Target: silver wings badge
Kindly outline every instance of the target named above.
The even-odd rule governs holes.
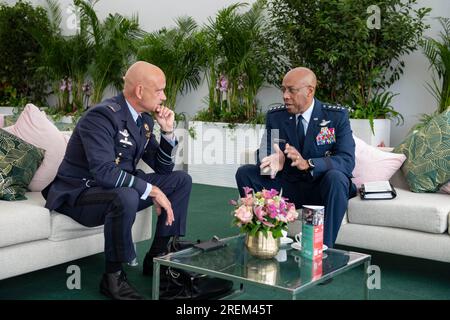
[[[322,122],[318,125],[320,126],[324,126],[328,125],[331,121],[330,120],[326,121],[325,119],[322,119]]]
[[[133,145],[131,141],[128,140],[129,134],[127,130],[128,129],[125,129],[122,131],[119,130],[119,132],[124,138],[125,139],[121,139],[119,142],[124,144],[132,146]]]
[[[129,137],[129,133],[128,133],[127,129],[125,129],[122,131],[119,130],[119,132],[125,139]]]

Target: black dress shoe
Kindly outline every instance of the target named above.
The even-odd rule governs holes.
[[[117,300],[142,300],[144,299],[128,282],[124,271],[120,271],[115,273],[104,273],[100,285],[100,292],[110,298]]]
[[[169,253],[165,252],[162,252],[158,254],[151,254],[149,251],[144,258],[143,269],[143,275],[148,276],[153,275],[153,258],[163,256]],[[164,266],[161,266],[160,268],[161,272],[164,268],[168,268]]]

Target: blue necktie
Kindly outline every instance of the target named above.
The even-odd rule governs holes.
[[[299,141],[299,145],[300,149],[299,151],[300,153],[302,152],[305,138],[304,128],[302,120],[303,119],[302,115],[300,115],[298,116],[297,127],[297,133]]]
[[[136,121],[137,126],[140,128],[142,125],[142,117],[140,116],[139,115]]]

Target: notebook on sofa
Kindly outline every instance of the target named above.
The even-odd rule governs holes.
[[[389,181],[375,181],[373,182],[369,182],[362,184],[360,190],[360,195],[361,199],[366,200],[375,200],[390,199],[394,199],[397,194],[395,189]]]

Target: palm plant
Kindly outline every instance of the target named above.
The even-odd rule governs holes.
[[[88,40],[93,49],[92,55],[92,60],[88,70],[93,83],[92,101],[95,103],[102,99],[104,90],[111,84],[118,91],[122,89],[123,82],[122,77],[131,61],[132,61],[137,50],[136,41],[144,36],[145,32],[140,29],[137,16],[133,16],[129,19],[117,14],[109,14],[105,21],[101,22],[95,12],[94,7],[98,0],[92,1],[74,0],[74,3],[80,10],[81,15],[80,20],[81,29],[84,29],[88,36]]]
[[[160,67],[166,73],[166,83],[167,105],[175,109],[177,94],[197,89],[201,81],[201,69],[204,63],[203,50],[198,34],[198,26],[194,19],[190,17],[181,17],[176,20],[176,27],[170,29],[164,28],[158,31],[145,36],[140,45],[137,54],[137,59],[147,61]]]
[[[47,14],[49,18],[52,33],[52,37],[46,37],[42,35],[39,29],[35,28],[30,31],[43,48],[42,55],[42,64],[37,71],[49,78],[52,84],[53,92],[57,96],[58,105],[57,110],[61,111],[65,113],[70,113],[78,109],[84,109],[84,92],[83,87],[84,83],[92,57],[92,47],[88,40],[87,33],[85,28],[81,28],[79,32],[72,36],[63,36],[61,30],[61,10],[59,5],[56,0],[46,0],[47,6]]]
[[[257,114],[257,108],[256,95],[266,79],[266,74],[270,61],[268,51],[262,36],[265,24],[263,13],[265,1],[259,0],[247,12],[239,14],[238,10],[248,5],[244,3],[237,3],[219,11],[214,19],[210,18],[201,35],[202,40],[205,44],[206,68],[206,77],[209,89],[208,96],[209,110],[205,113],[226,121],[247,121],[255,118]]]
[[[437,101],[438,103],[438,113],[444,112],[446,110],[450,107],[450,18],[439,17],[438,19],[443,28],[440,34],[441,41],[440,41],[427,37],[423,44],[423,50],[430,63],[430,68],[434,70],[437,74],[438,80],[434,76],[432,79],[432,84],[428,83],[427,88]]]

